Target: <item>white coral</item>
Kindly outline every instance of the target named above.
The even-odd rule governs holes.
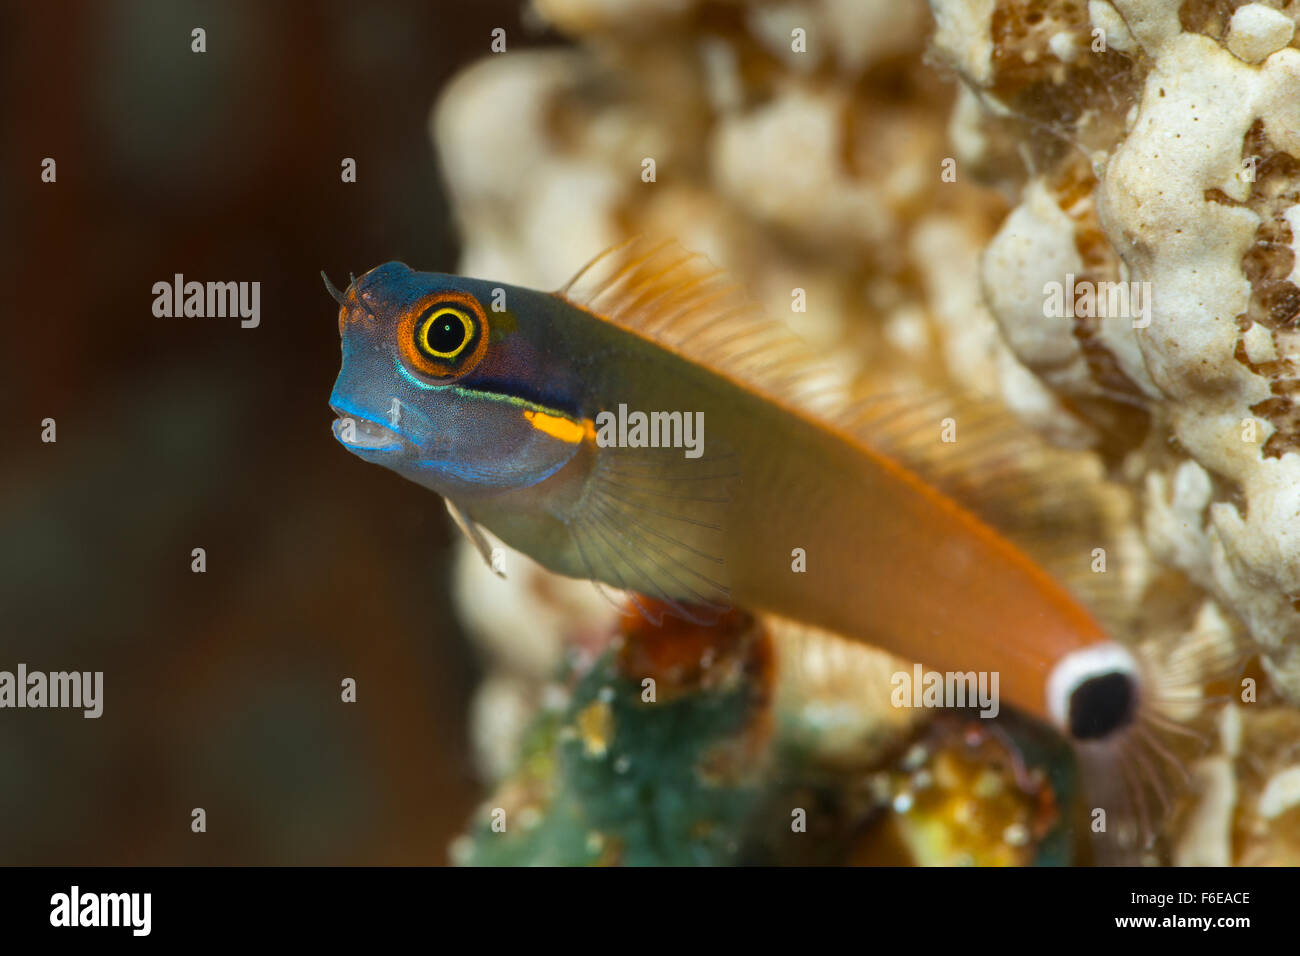
[[[1145,74],[1138,97],[1108,152],[1091,158],[1099,180],[1091,201],[1125,280],[1148,284],[1154,299],[1149,328],[1109,320],[1097,339],[1145,398],[1156,428],[1167,432],[1192,459],[1172,473],[1162,453],[1147,463],[1147,536],[1155,554],[1183,570],[1237,614],[1266,655],[1266,666],[1291,698],[1300,702],[1300,615],[1292,604],[1300,588],[1300,455],[1265,456],[1263,447],[1274,426],[1251,409],[1272,395],[1270,379],[1255,365],[1300,357],[1300,344],[1289,333],[1256,325],[1243,332],[1237,318],[1246,313],[1252,289],[1242,259],[1256,241],[1261,217],[1247,205],[1254,187],[1243,145],[1257,122],[1275,148],[1300,158],[1300,51],[1288,47],[1295,26],[1287,15],[1256,3],[1238,8],[1224,46],[1211,37],[1184,31],[1175,0],[1093,0],[1088,9],[1092,27],[1104,33],[1111,48],[1140,53]],[[983,260],[987,298],[1013,351],[1051,387],[1064,393],[1087,393],[1087,373],[1072,329],[1037,312],[1044,284],[1078,268],[1078,224],[1057,207],[1040,175],[1032,179]],[[967,37],[944,24],[988,24],[987,0],[931,0],[939,25],[935,44],[971,85],[995,103],[986,52],[992,40],[988,26]],[[1222,479],[1211,502],[1209,473]]]

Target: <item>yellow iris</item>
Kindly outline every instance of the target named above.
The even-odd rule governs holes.
[[[454,360],[462,353],[471,340],[474,327],[472,318],[465,312],[455,307],[444,306],[431,314],[424,322],[420,331],[420,346],[426,354],[444,360]],[[443,316],[452,316],[461,325],[461,333],[454,348],[446,348],[447,344],[454,339],[454,329],[450,332],[453,338],[446,338],[440,344],[445,347],[439,348],[430,339],[430,332],[436,332],[438,338],[442,338],[449,332],[439,324]]]

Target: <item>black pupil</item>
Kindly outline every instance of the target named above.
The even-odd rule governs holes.
[[[465,327],[459,319],[453,316],[443,316],[435,321],[429,330],[427,338],[430,346],[435,352],[450,353],[455,352],[464,342],[466,335]]]
[[[1105,738],[1128,724],[1133,717],[1137,702],[1136,686],[1129,675],[1115,672],[1090,678],[1082,682],[1071,695],[1069,709],[1069,726],[1071,735],[1077,740],[1092,740]]]

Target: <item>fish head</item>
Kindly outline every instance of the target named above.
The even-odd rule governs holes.
[[[545,313],[550,297],[533,291],[440,273],[418,272],[399,262],[388,262],[353,280],[344,293],[325,282],[338,303],[343,362],[329,402],[337,417],[332,427],[337,440],[359,458],[391,469],[448,498],[457,500],[532,486],[553,474],[572,459],[588,434],[572,409],[574,380],[571,364],[557,359],[557,350],[547,346]],[[521,314],[528,314],[527,332],[521,328]]]

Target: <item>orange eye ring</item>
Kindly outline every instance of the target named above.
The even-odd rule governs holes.
[[[482,307],[472,295],[459,292],[442,292],[429,297],[407,311],[398,325],[397,336],[401,356],[408,368],[430,378],[447,380],[464,375],[477,365],[486,351],[488,340],[486,317]]]

